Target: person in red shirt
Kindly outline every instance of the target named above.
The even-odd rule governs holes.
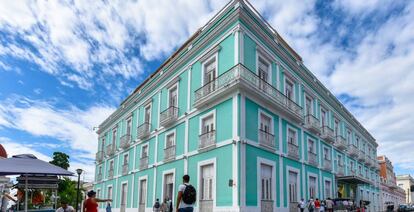
[[[113,200],[109,199],[100,199],[96,198],[96,192],[92,190],[87,193],[88,198],[85,201],[83,206],[84,212],[98,212],[98,202],[109,202]]]
[[[319,212],[320,210],[321,204],[318,198],[316,198],[314,202],[315,208],[315,212]]]

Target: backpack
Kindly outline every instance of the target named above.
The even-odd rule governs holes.
[[[156,209],[160,208],[160,204],[157,200],[154,205],[154,208],[158,208]]]
[[[308,209],[314,209],[314,203],[312,202],[310,202],[308,206]]]
[[[189,205],[193,204],[196,200],[196,192],[195,188],[191,185],[185,185],[185,189],[182,196],[182,199],[184,203]]]

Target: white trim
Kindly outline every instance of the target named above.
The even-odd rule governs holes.
[[[268,132],[274,135],[275,134],[274,131],[274,119],[273,115],[270,114],[263,110],[264,109],[258,108],[258,130],[260,130],[261,118],[262,113],[263,115],[268,117],[269,119],[270,117],[270,132]]]
[[[187,155],[188,153],[188,133],[189,135],[188,127],[189,129],[188,119],[186,120],[185,121],[184,144],[184,155]],[[187,157],[184,157],[184,166],[183,170],[184,174],[187,174],[188,172],[188,164]]]
[[[296,190],[297,196],[297,201],[300,201],[301,198],[300,197],[301,183],[300,185],[301,177],[301,170],[291,166],[287,165],[286,166],[286,174],[285,172],[286,178],[286,186],[290,185],[289,184],[289,172],[294,172],[298,175],[297,178],[297,192]],[[290,205],[289,198],[289,190],[287,187],[286,191],[287,201],[287,205],[289,209],[289,203]]]
[[[290,76],[286,74],[286,71],[282,72],[285,73],[284,75],[283,92],[283,93],[286,97],[286,86],[287,82],[291,82],[289,83],[292,84],[292,97],[291,101],[295,102],[296,104],[296,97],[297,93],[295,87],[295,86],[297,82],[296,80],[295,80]]]
[[[201,186],[200,182],[201,174],[201,167],[204,166],[212,164],[213,165],[214,175],[213,190],[212,194],[213,198],[213,208],[217,207],[216,206],[216,198],[217,180],[217,170],[216,172],[217,166],[216,161],[216,157],[213,158],[201,161],[200,160],[197,164],[197,187],[200,191]],[[199,206],[200,205],[199,200],[200,202],[200,196],[201,192],[198,192],[197,200],[197,204],[195,205]]]
[[[201,86],[204,86],[204,81],[205,67],[206,63],[208,63],[213,60],[214,60],[216,68],[215,66],[215,76],[217,79],[218,75],[218,51],[216,51],[216,52],[212,54],[209,58],[201,62]]]
[[[190,111],[191,105],[191,76],[192,68],[191,65],[188,69],[187,76],[187,110],[185,111]]]
[[[235,141],[234,145],[232,145],[232,177],[233,181],[232,190],[232,197],[233,207],[237,207],[238,205],[238,192],[239,194],[238,187],[238,162],[239,164],[238,157],[238,153],[239,137],[237,136],[238,132],[238,122],[239,124],[238,115],[238,96],[237,94],[233,96],[233,109],[232,113],[233,119],[232,126],[233,124],[233,133],[232,131],[233,136],[233,140]]]
[[[240,188],[240,206],[242,207],[246,205],[246,153],[245,136],[246,138],[245,131],[246,126],[245,119],[245,97],[242,93],[240,96],[241,100],[240,99],[241,105],[241,119],[240,128],[241,139],[242,137],[240,144],[240,161],[239,161],[241,169],[240,172],[240,184],[239,182]]]
[[[314,105],[315,101],[315,97],[310,94],[309,93],[305,88],[304,93],[304,101],[303,105],[304,113],[305,115],[309,115],[307,113],[306,101],[307,97],[311,99],[310,114],[315,116],[316,117],[315,113],[314,110],[315,112]]]
[[[233,32],[235,33],[233,33],[234,39],[234,64],[238,64],[240,62],[240,58],[239,51],[240,53],[239,47],[240,49],[239,42],[240,28],[238,27],[239,28],[235,28]]]
[[[169,131],[165,133],[164,138],[164,149],[168,148],[167,147],[167,137],[172,134],[174,135],[174,144],[172,145],[176,145],[176,128],[175,128],[171,130],[169,130]]]
[[[169,103],[170,103],[170,94],[172,89],[176,88],[177,95],[176,96],[177,100],[176,98],[177,107],[176,105],[177,109],[179,106],[179,81],[176,82],[176,83],[172,85],[168,88],[167,89],[167,110],[170,106],[171,107]],[[160,101],[158,105],[162,105],[160,103]]]
[[[204,114],[199,117],[199,135],[203,134],[202,133],[202,123],[203,119],[204,119],[209,116],[211,115],[213,116],[214,130],[217,130],[216,119],[216,109],[214,109],[208,112],[209,113]]]
[[[169,174],[173,174],[173,186],[172,197],[170,197],[173,203],[174,202],[176,201],[175,196],[176,179],[175,168],[171,168],[173,169],[164,170],[162,173],[161,186],[161,197],[160,201],[163,202],[166,197],[164,195],[164,182],[165,176]],[[173,209],[175,206],[176,205],[173,205]]]
[[[272,200],[274,201],[273,204],[273,211],[276,211],[276,204],[277,200],[276,185],[276,176],[275,172],[277,168],[276,163],[275,161],[269,160],[265,158],[259,157],[257,157],[257,170],[256,174],[257,188],[257,200],[258,208],[261,209],[261,185],[260,187],[261,179],[261,166],[262,164],[267,165],[272,167],[272,173],[271,171],[272,179],[272,187],[271,185],[272,191]],[[283,194],[278,194],[281,195]]]

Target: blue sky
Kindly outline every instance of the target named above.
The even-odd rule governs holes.
[[[68,2],[54,1],[4,1],[0,3],[0,143],[6,147],[10,155],[31,152],[43,159],[49,160],[53,151],[63,151],[70,154],[73,169],[80,167],[87,170],[86,178],[91,180],[93,173],[93,159],[97,144],[93,127],[98,126],[140,82],[152,72],[195,31],[206,23],[227,2],[218,0],[198,1],[187,0],[169,1],[165,0],[109,2],[105,1],[75,1]],[[380,145],[379,154],[385,154],[393,161],[397,173],[414,173],[414,157],[410,157],[414,146],[414,135],[413,131],[414,117],[411,113],[414,103],[413,97],[414,89],[414,22],[414,1],[349,0],[337,1],[296,0],[290,1],[256,0],[251,2],[292,47],[301,55],[307,67],[337,96],[374,136]]]

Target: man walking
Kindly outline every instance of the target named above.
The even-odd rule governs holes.
[[[305,212],[304,211],[306,207],[306,203],[304,199],[302,198],[300,202],[299,201],[298,206],[301,212]]]
[[[194,204],[196,200],[196,191],[194,187],[189,183],[190,179],[189,175],[184,175],[183,178],[183,182],[184,183],[179,186],[177,198],[176,209],[179,212],[193,212],[194,206]]]

